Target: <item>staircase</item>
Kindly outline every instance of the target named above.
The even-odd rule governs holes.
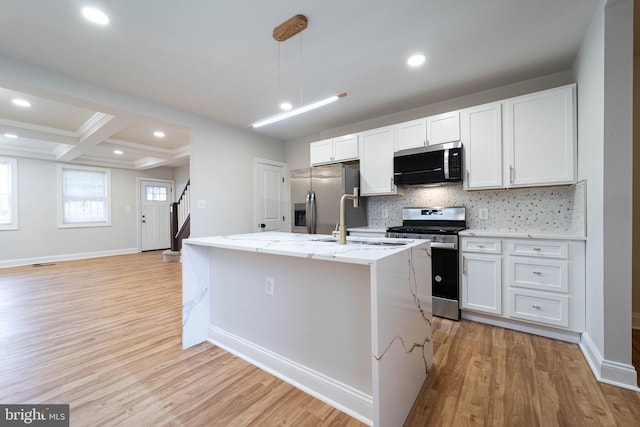
[[[171,248],[163,253],[163,258],[165,262],[176,262],[180,261],[180,253],[182,245],[182,240],[189,237],[190,233],[190,180],[189,180],[177,201],[170,205],[171,244]]]

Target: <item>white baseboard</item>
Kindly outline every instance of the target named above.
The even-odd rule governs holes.
[[[65,254],[42,257],[27,258],[7,260],[0,261],[0,268],[4,268],[28,265],[41,264],[76,260],[102,257],[137,253],[140,251],[136,248],[123,248],[123,249],[71,254]]]
[[[635,369],[632,365],[623,364],[618,362],[610,361],[605,360],[589,335],[586,332],[582,334],[582,339],[579,345],[594,375],[598,381],[615,386],[640,392],[637,383],[637,375]]]
[[[370,426],[373,424],[373,397],[369,395],[311,369],[301,365],[219,328],[209,325],[209,342],[239,357],[256,366],[345,413]]]
[[[640,330],[640,313],[632,313],[632,328]]]

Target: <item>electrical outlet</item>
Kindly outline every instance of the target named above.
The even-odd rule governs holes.
[[[388,218],[388,209],[383,209],[382,212],[382,217],[384,218]]]
[[[488,219],[488,209],[486,208],[479,208],[479,219]]]
[[[274,296],[275,290],[275,283],[274,278],[269,277],[265,277],[265,292],[267,295]]]
[[[206,200],[197,200],[197,207],[200,209],[205,209],[206,207]]]

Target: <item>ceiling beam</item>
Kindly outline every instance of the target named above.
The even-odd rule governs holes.
[[[92,148],[96,146],[128,126],[133,122],[133,119],[125,116],[113,116],[103,113],[95,113],[79,130],[78,140],[76,145],[58,154],[56,160],[61,161],[69,162],[84,154]]]

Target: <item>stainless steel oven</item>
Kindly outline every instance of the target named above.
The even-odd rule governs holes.
[[[431,240],[432,287],[433,315],[456,320],[460,319],[459,298],[459,259],[458,232],[466,229],[466,207],[446,207],[444,208],[402,208],[403,225],[387,228],[387,236],[398,238],[427,239]]]

